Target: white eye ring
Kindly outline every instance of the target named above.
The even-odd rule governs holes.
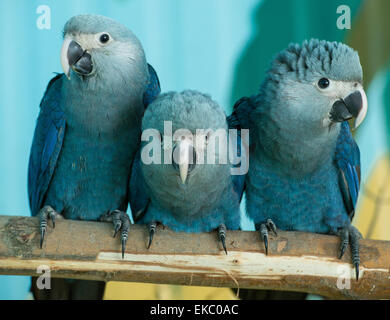
[[[99,45],[101,46],[105,46],[110,43],[111,43],[113,39],[111,35],[107,32],[102,32],[96,35],[96,39]]]

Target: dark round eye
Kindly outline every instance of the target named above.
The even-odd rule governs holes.
[[[321,78],[318,82],[318,84],[319,88],[323,89],[327,89],[325,88],[329,87],[330,83],[329,79],[325,78]]]
[[[100,42],[104,44],[108,42],[110,39],[109,35],[107,34],[102,34],[100,37]]]

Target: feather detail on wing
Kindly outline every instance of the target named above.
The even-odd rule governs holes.
[[[63,74],[57,74],[49,83],[40,105],[40,111],[37,122],[30,154],[28,172],[28,191],[31,213],[34,217],[41,208],[48,188],[56,167],[57,162],[62,146],[65,134],[65,129],[66,125],[63,111],[60,106],[61,96],[61,82],[64,76]]]
[[[360,178],[361,174],[360,169],[360,152],[356,143],[351,134],[348,122],[342,122],[341,128],[337,143],[335,157],[335,161],[339,171],[339,185],[347,212],[351,220],[354,215],[360,187]]]

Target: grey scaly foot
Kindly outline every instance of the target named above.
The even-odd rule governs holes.
[[[339,231],[339,235],[341,238],[341,242],[339,252],[339,259],[342,258],[349,243],[351,251],[352,262],[355,268],[356,276],[356,280],[360,279],[359,278],[359,267],[360,263],[359,246],[359,241],[362,237],[361,233],[354,227],[351,225],[344,228]]]
[[[55,228],[55,219],[57,215],[59,215],[51,206],[47,205],[46,205],[38,212],[38,216],[40,229],[41,238],[40,236],[40,247],[42,250],[42,247],[47,227],[47,220],[49,219],[52,221],[53,229]]]
[[[113,237],[115,238],[119,230],[121,230],[121,236],[122,254],[122,258],[124,258],[124,254],[127,241],[128,237],[128,233],[130,228],[130,220],[129,216],[124,212],[119,210],[115,210],[102,215],[99,220],[101,221],[108,222],[112,222],[114,226],[114,233]]]
[[[218,228],[218,236],[219,240],[222,244],[224,250],[227,255],[226,243],[225,241],[226,237],[226,233],[227,229],[225,225],[226,224],[220,224]]]
[[[149,249],[152,243],[155,232],[157,227],[157,223],[156,221],[152,221],[149,225],[149,242],[147,248],[148,249]]]
[[[261,225],[256,225],[256,230],[259,230],[260,232],[261,239],[264,241],[264,244],[266,255],[268,255],[268,232],[271,231],[277,236],[276,227],[275,223],[270,219],[266,219],[268,220],[264,223],[259,224]]]

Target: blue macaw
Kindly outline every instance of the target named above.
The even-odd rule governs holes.
[[[235,105],[229,120],[236,128],[246,128],[250,130],[250,167],[245,181],[247,214],[252,219],[264,242],[266,253],[268,252],[268,231],[276,231],[276,226],[280,229],[339,235],[341,240],[339,256],[341,259],[349,243],[352,251],[352,260],[358,279],[360,262],[358,241],[361,236],[358,230],[350,224],[354,215],[359,191],[360,177],[360,156],[359,149],[351,134],[347,120],[355,117],[354,128],[358,127],[365,117],[367,110],[367,99],[362,84],[363,75],[358,53],[345,44],[312,39],[301,44],[292,44],[276,56],[258,94],[240,99]]]
[[[129,217],[125,212],[128,205],[128,182],[130,175],[132,162],[140,141],[141,121],[145,108],[161,91],[156,71],[147,63],[141,43],[131,31],[114,20],[99,15],[80,15],[69,19],[64,28],[64,41],[61,53],[61,61],[65,74],[58,74],[49,83],[40,105],[40,111],[35,130],[30,156],[28,174],[28,191],[31,214],[39,217],[41,237],[40,246],[42,247],[47,225],[47,219],[51,219],[54,229],[56,216],[69,219],[114,221],[115,233],[121,229],[122,254],[125,247],[130,225]]]
[[[240,174],[232,175],[231,167],[242,168],[240,163],[233,165],[228,162],[219,163],[222,157],[221,150],[227,151],[227,148],[221,149],[211,147],[211,140],[216,138],[218,130],[228,136],[228,126],[224,112],[209,96],[195,91],[187,90],[180,93],[172,92],[160,95],[148,108],[145,113],[142,125],[143,133],[150,129],[154,129],[159,142],[156,153],[161,153],[164,160],[159,163],[146,163],[143,159],[143,150],[149,150],[147,146],[150,142],[142,142],[133,167],[130,183],[130,198],[131,208],[136,222],[149,225],[149,248],[151,244],[158,222],[176,231],[189,232],[208,232],[217,229],[223,248],[227,253],[225,238],[227,229],[237,230],[240,226],[240,210],[239,205],[243,191],[243,185],[244,175]],[[180,139],[172,141],[171,145],[167,140],[173,138],[165,135],[164,123],[168,121],[172,124],[172,134],[184,129]],[[204,156],[209,156],[208,146],[215,156],[216,162],[210,163]],[[166,151],[172,159],[171,163],[165,157]],[[175,159],[175,153],[181,156]],[[239,145],[237,155],[240,150]]]

